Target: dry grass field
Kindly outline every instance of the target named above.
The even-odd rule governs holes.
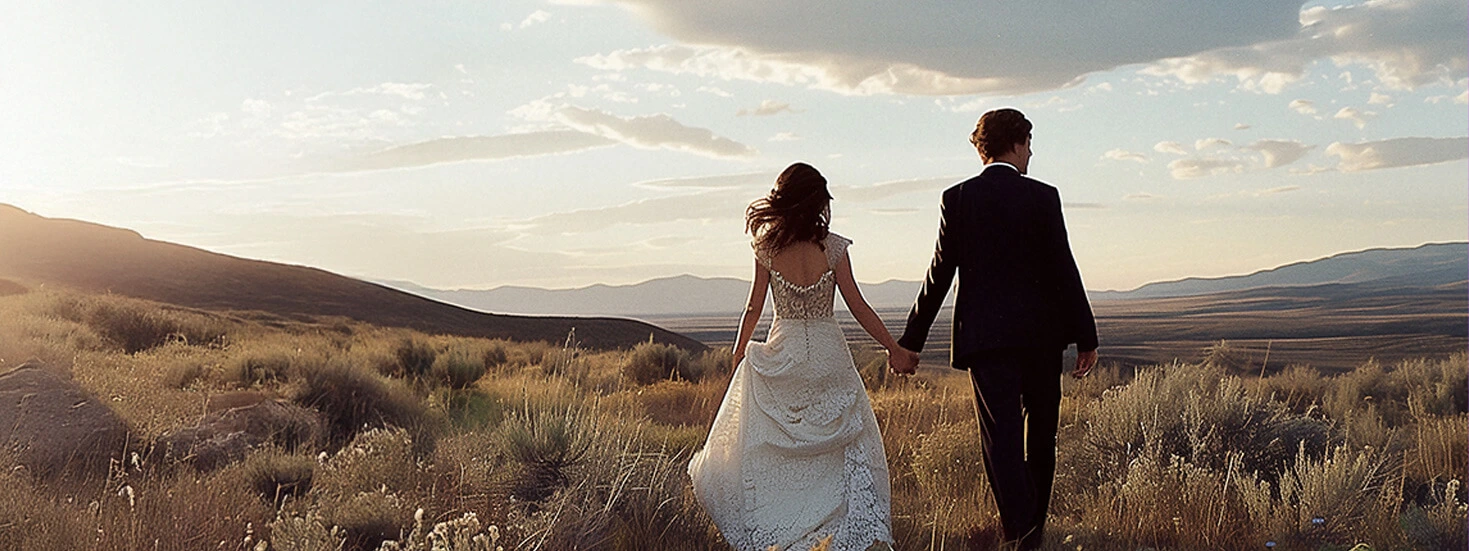
[[[573,334],[561,341],[528,343],[428,334],[340,319],[254,320],[247,315],[208,312],[119,297],[9,288],[0,297],[0,373],[33,359],[70,376],[125,419],[133,434],[110,468],[90,479],[46,481],[24,467],[0,471],[0,549],[242,550],[426,549],[720,549],[724,543],[692,498],[684,468],[690,454],[701,445],[729,378],[728,353],[718,350],[696,355],[659,343],[606,352],[581,347]],[[1466,359],[1463,353],[1388,361],[1358,360],[1356,368],[1323,375],[1305,358],[1264,374],[1240,367],[1241,352],[1225,343],[1191,361],[1129,367],[1104,365],[1091,377],[1065,385],[1058,476],[1046,549],[1264,549],[1272,541],[1275,549],[1464,549],[1466,544]],[[883,431],[892,476],[895,546],[903,550],[994,548],[998,524],[982,473],[971,392],[963,378],[939,368],[905,379],[884,376],[882,357],[858,345],[857,356]],[[326,421],[327,437],[314,445],[281,439],[221,468],[204,469],[151,453],[158,441],[241,395],[309,408]]]

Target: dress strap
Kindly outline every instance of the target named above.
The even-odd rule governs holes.
[[[829,268],[834,269],[845,255],[848,247],[853,241],[833,232],[829,232],[824,244]]]

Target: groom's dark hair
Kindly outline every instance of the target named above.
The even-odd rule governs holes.
[[[971,142],[984,157],[992,159],[1009,152],[1018,144],[1023,144],[1030,135],[1033,126],[1020,111],[1012,108],[1002,108],[985,112],[979,119],[970,138]]]

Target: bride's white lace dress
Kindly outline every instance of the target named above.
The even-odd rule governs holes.
[[[743,361],[737,366],[704,448],[693,456],[688,468],[697,498],[734,549],[765,551],[773,546],[782,550],[806,551],[828,536],[832,538],[830,549],[864,551],[876,541],[891,542],[889,477],[884,449],[873,410],[842,333],[833,316],[836,283],[833,271],[851,241],[831,233],[824,243],[829,269],[815,284],[797,287],[771,268],[769,255],[757,252],[757,259],[770,271],[775,317],[766,342],[750,341]]]

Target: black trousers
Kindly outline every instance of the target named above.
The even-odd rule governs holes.
[[[1020,540],[1025,549],[1039,544],[1042,539],[1054,480],[1056,439],[1060,398],[1061,350],[1050,348],[1012,348],[983,351],[965,358],[959,365],[969,370],[974,387],[986,472],[1000,514],[1005,540]]]

